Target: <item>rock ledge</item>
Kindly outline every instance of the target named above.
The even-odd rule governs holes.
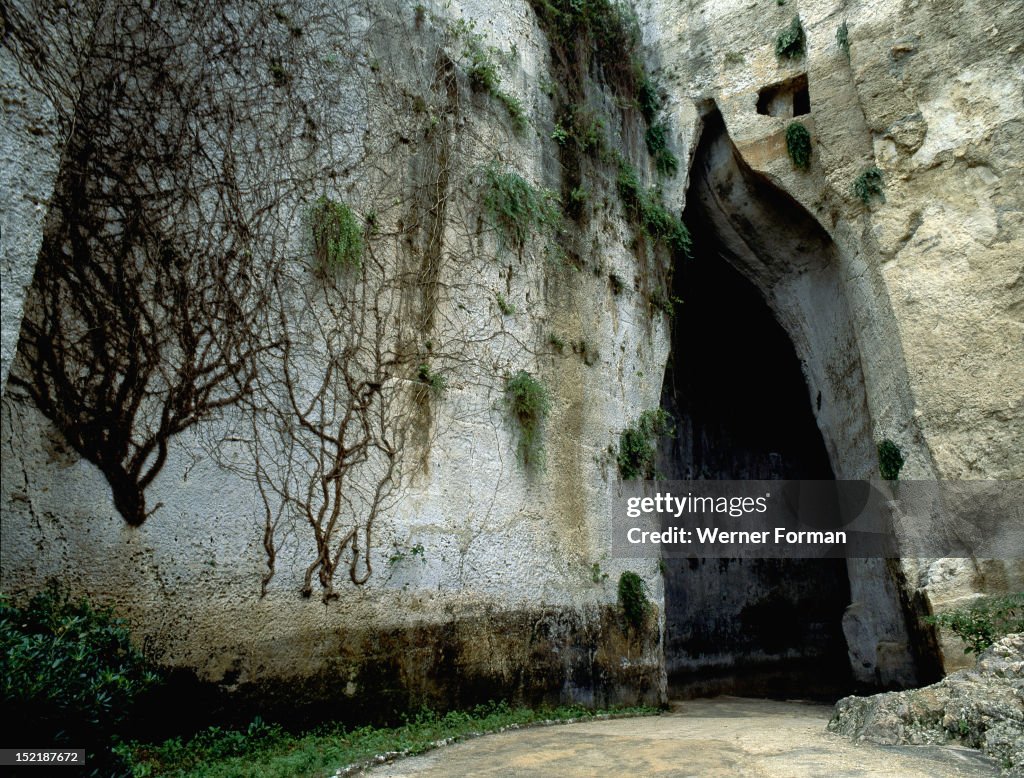
[[[865,697],[849,696],[838,701],[827,729],[857,740],[881,744],[955,744],[977,748],[1000,762],[1009,776],[1024,776],[1024,632],[1006,636],[980,655],[975,668],[954,673],[937,683],[920,689],[886,693]]]

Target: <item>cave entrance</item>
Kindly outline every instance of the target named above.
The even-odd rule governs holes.
[[[762,479],[832,479],[834,475],[793,346],[756,288],[722,258],[713,232],[700,233],[700,220],[688,218],[694,238],[694,259],[678,270],[676,294],[684,301],[674,322],[673,358],[665,378],[662,404],[677,421],[677,434],[670,446],[675,478],[733,480]],[[841,619],[851,597],[845,560],[715,559],[667,559],[666,564],[666,660],[674,696],[721,694],[836,697],[851,691],[851,677]]]
[[[675,268],[673,294],[684,301],[673,322],[672,349],[663,384],[662,405],[676,420],[676,435],[661,446],[659,470],[673,480],[825,479],[869,477],[874,466],[871,430],[856,340],[843,289],[836,247],[830,237],[801,205],[746,165],[730,140],[718,112],[708,114],[692,167],[685,218],[693,237],[693,257]],[[906,686],[917,681],[898,592],[881,560],[667,559],[665,563],[665,654],[671,694],[682,697],[722,694],[835,698],[856,688]]]

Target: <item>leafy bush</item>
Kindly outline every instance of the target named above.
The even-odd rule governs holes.
[[[868,204],[873,196],[879,196],[884,203],[885,199],[883,190],[884,184],[882,172],[878,167],[871,166],[867,168],[858,176],[853,185],[853,189],[854,193],[865,205]]]
[[[792,58],[803,56],[805,52],[805,34],[799,16],[795,15],[791,21],[790,25],[778,34],[775,45],[775,52],[779,57]]]
[[[518,456],[523,466],[530,470],[543,466],[543,447],[541,437],[541,429],[550,409],[550,399],[547,389],[527,372],[522,369],[506,380],[506,392],[510,410],[519,427],[520,439],[518,449]]]
[[[648,479],[655,477],[656,438],[672,433],[672,420],[668,413],[662,409],[644,410],[635,424],[629,426],[620,433],[619,449],[617,461],[622,480],[629,480],[641,477]]]
[[[786,142],[788,154],[793,162],[798,168],[805,169],[809,168],[811,155],[811,137],[809,131],[802,123],[793,121],[786,127]]]
[[[549,191],[536,189],[515,172],[503,169],[492,163],[485,171],[483,206],[496,225],[514,246],[522,247],[530,230],[543,227],[557,226],[560,220],[556,196]]]
[[[647,586],[639,575],[631,571],[626,571],[621,574],[618,584],[618,603],[622,610],[628,624],[635,629],[642,628],[651,610],[651,604],[647,595]]]
[[[984,598],[965,608],[958,609],[925,618],[926,622],[950,630],[965,643],[965,653],[980,653],[1008,634],[1024,632],[1024,593],[1016,593],[1007,596]]]
[[[313,239],[314,256],[318,267],[322,270],[336,270],[360,266],[364,247],[362,230],[350,208],[344,203],[335,201],[325,196],[320,196],[311,209],[310,220]]]
[[[645,71],[641,71],[637,88],[637,102],[643,116],[648,123],[653,122],[655,116],[661,107],[661,100],[656,83],[647,75]]]
[[[877,445],[880,475],[885,481],[894,481],[898,480],[899,473],[905,462],[902,452],[896,444],[888,438]]]
[[[136,698],[159,681],[140,652],[132,646],[126,624],[109,609],[94,609],[85,599],[72,603],[65,592],[53,586],[32,598],[24,608],[14,607],[6,597],[0,596],[0,670],[4,719],[8,741],[14,743],[86,748],[88,764],[101,775],[116,762],[109,749],[114,734],[131,713]]]

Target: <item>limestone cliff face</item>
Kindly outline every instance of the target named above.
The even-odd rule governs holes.
[[[92,105],[72,88],[56,91],[10,32],[4,39],[4,180],[10,181],[3,228],[3,591],[31,591],[51,576],[120,608],[160,660],[238,692],[270,681],[366,704],[468,703],[497,694],[603,702],[657,700],[664,694],[663,589],[657,562],[610,559],[610,506],[619,484],[614,455],[621,430],[659,402],[671,345],[664,272],[670,252],[635,221],[616,181],[626,163],[675,215],[693,209],[718,236],[731,263],[758,288],[795,346],[833,472],[843,479],[877,475],[875,444],[888,437],[905,451],[905,478],[1024,478],[1021,191],[1021,4],[849,3],[637,2],[644,56],[665,98],[659,114],[680,171],[660,177],[643,137],[650,123],[600,56],[575,69],[526,0],[322,4],[304,0],[286,8],[239,12],[253,34],[246,64],[219,84],[261,107],[249,116],[218,119],[205,128],[253,213],[273,190],[273,228],[251,246],[256,255],[283,257],[278,301],[296,311],[289,357],[301,393],[339,380],[322,361],[338,311],[317,277],[309,218],[319,196],[352,207],[368,248],[359,272],[388,292],[359,298],[387,302],[379,341],[390,371],[365,382],[367,397],[392,399],[382,427],[404,440],[401,476],[382,503],[372,502],[373,472],[352,470],[349,508],[355,542],[341,531],[328,547],[301,514],[281,509],[317,456],[282,442],[288,423],[227,407],[171,437],[164,465],[145,491],[151,515],[132,527],[115,507],[108,480],[67,441],[13,377],[29,375],[25,352],[14,357],[22,318],[45,299],[25,290],[45,235],[45,202],[65,192],[79,142],[72,117]],[[895,572],[880,564],[851,565],[845,636],[867,682],[907,683],[913,676],[906,610],[923,595],[936,607],[975,592],[1024,587],[1024,563],[913,560]],[[497,174],[514,173],[542,202],[548,189],[582,210],[529,224],[521,239],[485,206]],[[523,369],[550,392],[551,410],[543,424],[544,468],[526,468],[516,455],[521,433],[509,405],[505,380]],[[616,609],[615,581],[628,568],[644,576],[659,612],[642,631],[626,629]],[[783,137],[795,107],[813,142],[809,170],[793,167]],[[774,39],[797,13],[806,32],[806,56],[780,60]],[[50,63],[69,84],[99,90],[97,59]],[[861,203],[852,184],[869,166],[880,169],[885,196]],[[265,362],[255,384],[282,398],[281,370]],[[567,130],[597,129],[600,146],[563,138]],[[355,562],[326,570],[324,554],[350,555],[363,544]],[[27,20],[55,5],[22,3],[14,6]],[[567,94],[586,107],[586,122],[567,111]],[[110,35],[109,17],[81,20]],[[50,44],[78,28],[53,26]],[[380,446],[364,467],[382,467]],[[848,51],[835,37],[845,24]]]
[[[834,242],[834,257],[816,268],[775,233],[763,207],[719,192],[710,213],[740,214],[759,229],[731,237],[731,258],[759,288],[794,342],[812,396],[819,397],[816,415],[838,477],[863,477],[874,468],[872,443],[889,437],[909,453],[903,478],[1019,479],[1024,471],[1020,442],[1024,437],[1024,360],[1021,355],[1023,283],[1020,237],[1022,90],[1020,5],[993,3],[968,8],[960,4],[841,2],[679,4],[640,3],[647,38],[661,76],[676,101],[681,156],[694,156],[707,116],[720,111],[729,140],[743,164],[795,199]],[[1020,589],[1021,562],[968,564],[961,561],[905,562],[912,585],[925,588],[935,608],[982,589]],[[787,157],[784,130],[794,118],[809,128],[813,151],[809,170],[801,172]],[[774,43],[797,15],[807,36],[805,57],[778,57]],[[854,182],[869,166],[880,170],[885,194],[865,204],[854,194]],[[950,646],[946,660],[955,666],[959,650]]]

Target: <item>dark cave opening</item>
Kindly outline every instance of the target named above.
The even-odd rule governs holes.
[[[677,266],[672,291],[683,301],[673,322],[671,355],[664,379],[661,404],[676,419],[676,433],[659,451],[660,470],[672,480],[834,479],[833,468],[814,414],[812,398],[792,342],[755,285],[726,260],[727,251],[690,186],[684,217],[694,238],[693,257]],[[841,617],[851,601],[847,564],[844,559],[665,559],[666,660],[671,695],[678,697],[729,694],[833,699],[854,689]],[[707,143],[702,142],[693,169],[697,178],[706,164]]]

